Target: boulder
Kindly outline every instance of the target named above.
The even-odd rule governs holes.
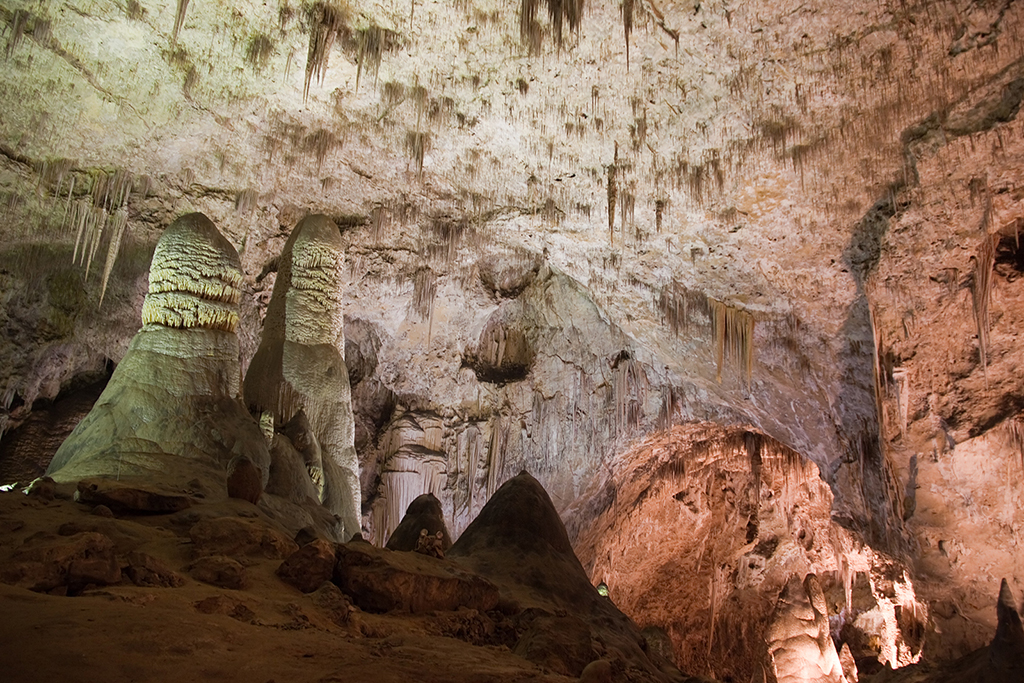
[[[46,539],[16,552],[7,565],[0,569],[0,581],[40,592],[50,591],[59,587],[66,587],[69,592],[78,592],[89,584],[102,585],[115,584],[121,582],[121,571],[115,555],[113,540],[102,534],[93,532],[84,532],[68,537]]]
[[[191,506],[193,502],[189,496],[162,490],[154,486],[139,484],[123,483],[108,479],[91,478],[81,480],[78,485],[75,497],[78,502],[90,505],[103,506],[120,513],[143,514],[168,514],[178,512]]]
[[[247,456],[237,456],[228,464],[227,479],[227,493],[229,497],[244,500],[253,504],[257,504],[263,491],[263,479],[261,471]]]
[[[453,610],[463,607],[485,611],[493,609],[498,603],[499,596],[497,587],[492,583],[449,562],[413,553],[394,552],[357,541],[339,546],[337,550],[338,558],[333,581],[362,609],[373,612],[385,612],[396,610],[419,613],[435,610]]]
[[[193,554],[197,557],[216,555],[240,556],[273,559],[285,558],[297,550],[297,546],[288,536],[258,519],[245,519],[234,517],[221,517],[201,520],[191,527],[189,534],[193,544]]]
[[[315,591],[332,578],[336,559],[333,544],[321,539],[316,539],[304,545],[286,559],[277,570],[277,575],[284,581],[304,593],[310,593]]]
[[[391,535],[386,546],[389,550],[416,551],[424,530],[427,535],[432,537],[441,532],[440,545],[442,555],[451,547],[452,543],[446,527],[440,502],[431,492],[416,497],[408,507],[405,515],[399,525]]]
[[[128,555],[128,566],[123,572],[136,586],[168,587],[179,587],[185,583],[182,576],[169,568],[156,558],[142,552],[134,551]]]
[[[248,586],[248,577],[245,567],[232,558],[221,555],[214,555],[201,558],[193,562],[189,568],[189,575],[196,580],[219,587],[236,590],[240,590]]]

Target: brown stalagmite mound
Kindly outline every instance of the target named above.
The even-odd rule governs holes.
[[[609,658],[621,680],[672,680],[683,678],[675,667],[646,650],[646,642],[633,622],[619,611],[609,599],[601,596],[590,582],[570,543],[564,526],[548,494],[537,480],[524,471],[501,486],[446,555],[497,584],[505,601],[528,609],[523,613],[519,641],[513,650],[518,654],[561,673],[579,676],[590,660]]]
[[[391,535],[386,546],[390,550],[415,551],[422,531],[426,529],[427,535],[434,536],[440,531],[441,535],[440,550],[447,553],[452,544],[445,522],[440,502],[431,492],[419,496],[410,503],[400,524]]]

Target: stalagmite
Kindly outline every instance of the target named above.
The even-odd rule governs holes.
[[[245,401],[255,416],[272,411],[276,430],[281,431],[300,410],[306,414],[310,431],[321,451],[323,471],[323,504],[341,520],[343,537],[349,537],[361,531],[360,491],[349,380],[344,358],[344,337],[341,292],[343,246],[337,225],[325,215],[312,215],[299,222],[284,247],[260,345],[246,374],[244,385]]]
[[[180,217],[164,232],[155,249],[142,316],[143,324],[96,404],[57,451],[47,471],[56,481],[74,481],[86,476],[131,477],[145,475],[157,481],[188,481],[205,472],[223,479],[229,462],[238,455],[248,458],[260,471],[265,484],[270,456],[258,426],[241,404],[238,338],[236,331],[242,274],[237,252],[206,216],[196,213]]]
[[[827,607],[821,587],[816,576],[810,573],[802,582],[796,574],[792,576],[780,594],[773,616],[772,623],[766,634],[769,661],[779,683],[844,683],[845,679],[842,666],[830,635]]]

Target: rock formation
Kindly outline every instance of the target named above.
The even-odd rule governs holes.
[[[779,596],[770,627],[766,633],[769,661],[778,683],[846,683],[844,672],[830,634],[828,607],[818,579],[814,574],[808,574],[802,581],[798,575],[792,576]]]
[[[196,477],[209,476],[223,484],[228,464],[235,456],[252,461],[265,483],[271,459],[257,425],[242,405],[237,334],[242,274],[237,252],[205,215],[194,213],[180,217],[165,230],[154,251],[142,317],[143,324],[92,410],[58,449],[47,471],[58,482],[74,481],[91,475],[118,478],[146,477],[165,484],[182,484]]]
[[[327,216],[315,215],[302,219],[292,232],[280,256],[278,274],[264,324],[262,340],[245,376],[244,387],[245,401],[254,414],[272,413],[275,429],[292,435],[293,444],[301,456],[326,508],[341,518],[343,537],[349,537],[361,530],[359,467],[354,445],[354,422],[351,404],[351,390],[344,358],[345,345],[341,301],[342,269],[345,251],[337,226]],[[291,422],[301,410],[308,422],[308,429],[300,422]],[[323,471],[319,473],[317,452]]]
[[[442,554],[448,551],[452,544],[444,519],[443,512],[439,501],[431,492],[419,496],[410,503],[400,524],[391,535],[386,545],[390,550],[415,551],[423,534],[433,537],[440,535],[438,547]]]

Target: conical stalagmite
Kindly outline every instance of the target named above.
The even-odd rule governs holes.
[[[322,503],[341,519],[343,538],[360,532],[360,491],[349,380],[344,358],[344,336],[341,291],[344,254],[339,230],[333,221],[323,215],[312,215],[299,222],[285,245],[279,261],[279,270],[267,313],[261,344],[250,365],[244,381],[245,401],[254,414],[272,413],[276,430],[281,431],[301,409],[306,415],[311,435],[320,448],[323,470]]]
[[[419,496],[410,503],[400,524],[391,535],[387,543],[386,547],[393,550],[415,551],[422,531],[433,537],[440,533],[439,549],[444,553],[450,548],[452,543],[446,526],[440,501],[431,492]]]

